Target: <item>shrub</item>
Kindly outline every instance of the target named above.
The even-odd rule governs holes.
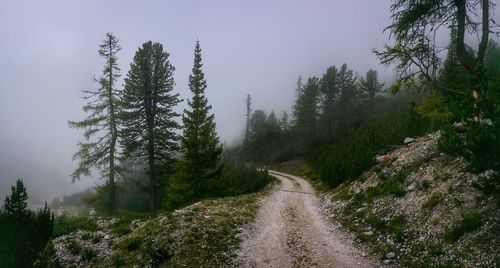
[[[219,197],[232,196],[256,192],[264,188],[273,178],[267,174],[267,170],[263,170],[259,171],[254,168],[237,163],[226,162],[219,176],[215,176],[202,182],[202,184],[195,187],[182,178],[182,174],[178,173],[170,180],[166,188],[167,196],[164,201],[164,206],[168,211],[184,205],[208,198]]]
[[[68,234],[74,231],[79,230],[84,230],[92,232],[97,230],[97,226],[94,220],[87,217],[71,217],[63,215],[55,218],[54,223],[54,228],[53,237],[57,237]]]
[[[446,125],[441,131],[441,135],[438,141],[438,149],[441,151],[450,155],[457,156],[464,155],[465,151],[463,139],[457,134],[451,125]]]
[[[466,215],[459,223],[459,224],[452,228],[446,228],[444,235],[445,240],[451,242],[455,242],[459,240],[461,236],[467,233],[473,232],[477,230],[482,226],[483,222],[481,214],[476,212]]]

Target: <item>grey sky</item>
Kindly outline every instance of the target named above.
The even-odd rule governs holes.
[[[370,50],[382,47],[387,41],[388,35],[381,32],[389,23],[389,1],[381,0],[254,1],[73,1],[0,1],[0,199],[4,197],[17,177],[25,179],[34,202],[73,192],[94,184],[96,180],[88,180],[71,184],[69,176],[76,164],[71,159],[77,140],[82,138],[80,131],[67,128],[67,120],[78,120],[85,116],[82,110],[81,90],[95,88],[92,77],[101,73],[103,61],[97,54],[98,46],[106,32],[113,32],[120,40],[122,50],[118,56],[123,78],[126,74],[135,51],[144,42],[150,40],[161,42],[171,55],[171,61],[175,67],[176,92],[188,98],[187,78],[192,67],[194,42],[199,37],[203,49],[204,69],[208,82],[207,95],[215,113],[219,133],[224,141],[231,142],[243,132],[244,98],[248,92],[254,97],[254,107],[279,112],[289,110],[293,101],[295,82],[299,75],[305,77],[322,74],[328,66],[346,63],[354,70],[363,73],[372,68],[380,68]],[[389,78],[392,72],[388,71],[384,75]]]

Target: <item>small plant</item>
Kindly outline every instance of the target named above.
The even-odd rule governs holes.
[[[473,232],[477,230],[482,226],[483,222],[481,214],[476,212],[467,215],[460,221],[458,225],[452,228],[446,228],[444,235],[445,240],[449,242],[455,242],[459,240],[461,236],[467,233]]]
[[[431,182],[428,180],[423,180],[420,184],[420,188],[425,191],[426,191],[431,188]]]
[[[93,249],[89,248],[83,248],[82,253],[83,259],[87,261],[91,261],[91,260],[98,255],[96,253]]]
[[[406,224],[406,220],[404,216],[403,215],[400,215],[396,216],[389,222],[387,226],[387,230],[388,232],[393,234],[398,241],[402,240],[404,236]]]
[[[443,181],[446,181],[452,177],[451,173],[447,172],[445,172],[437,174],[436,179]]]
[[[91,240],[93,237],[92,233],[88,232],[84,232],[81,236],[81,239],[85,241]]]
[[[80,244],[77,242],[73,240],[70,240],[68,244],[66,244],[66,248],[68,249],[71,254],[76,255],[80,254],[81,251],[82,253],[82,248]]]
[[[441,201],[442,197],[440,193],[433,193],[429,199],[423,204],[423,208],[430,210],[434,209],[435,206]]]

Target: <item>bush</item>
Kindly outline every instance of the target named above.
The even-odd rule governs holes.
[[[273,178],[267,174],[267,170],[263,170],[259,171],[252,167],[249,167],[238,163],[226,162],[219,176],[215,176],[202,182],[202,185],[193,186],[183,178],[182,172],[177,172],[173,178],[169,182],[166,189],[167,195],[164,201],[164,206],[168,211],[182,206],[208,198],[232,196],[256,192],[264,188]]]
[[[93,232],[97,230],[97,226],[94,220],[90,218],[86,217],[70,217],[63,215],[55,218],[54,223],[53,233],[53,237],[57,237],[68,234],[74,231],[79,230],[84,230]]]
[[[444,235],[445,240],[451,242],[455,242],[459,240],[461,236],[462,236],[466,233],[474,232],[481,227],[483,223],[482,217],[478,212],[474,212],[468,215],[467,215],[460,221],[458,225],[452,228],[446,228]]]
[[[388,146],[394,144],[401,144],[405,137],[418,135],[424,133],[429,127],[425,120],[415,113],[413,106],[409,112],[394,111],[376,120],[362,125],[348,134],[346,138],[336,141],[331,145],[316,152],[312,160],[312,165],[314,172],[318,174],[322,180],[326,182],[329,187],[335,187],[346,181],[352,181],[361,175],[372,163],[375,156],[388,150]]]
[[[438,149],[443,152],[450,155],[457,156],[464,155],[465,150],[464,145],[464,141],[455,131],[451,125],[446,125],[441,131],[441,135],[438,141]]]

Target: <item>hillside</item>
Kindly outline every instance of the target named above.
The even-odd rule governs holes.
[[[170,213],[166,213],[151,219],[123,219],[94,217],[89,220],[95,223],[95,228],[88,230],[79,230],[57,238],[45,249],[44,256],[39,264],[43,267],[50,265],[58,267],[131,267],[137,265],[141,266],[165,267],[184,266],[225,267],[230,266],[234,259],[240,240],[240,235],[245,227],[255,216],[258,206],[258,202],[272,187],[271,185],[259,193],[209,200],[201,201]]]
[[[388,264],[399,266],[496,267],[500,264],[500,211],[494,198],[483,195],[476,187],[481,176],[494,176],[491,170],[478,175],[467,172],[467,162],[463,159],[446,155],[437,151],[438,132],[413,140],[408,140],[407,144],[385,155],[376,157],[376,164],[356,180],[342,185],[334,190],[323,192],[321,196],[323,211],[333,222],[338,223],[355,234],[357,242],[365,243]]]

